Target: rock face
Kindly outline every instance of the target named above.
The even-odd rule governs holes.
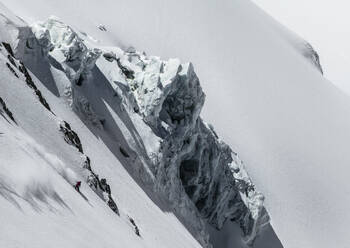
[[[153,164],[157,188],[164,192],[176,206],[183,206],[182,214],[186,216],[191,213],[191,204],[187,203],[187,199],[191,200],[201,217],[216,228],[221,229],[227,219],[238,222],[248,243],[253,240],[261,223],[267,221],[268,217],[263,215],[263,196],[255,190],[241,163],[236,154],[232,152],[229,146],[220,140],[211,126],[205,123],[199,116],[205,97],[193,68],[192,64],[181,64],[178,60],[174,59],[164,62],[155,57],[148,58],[138,53],[138,56],[130,55],[138,58],[137,64],[141,66],[141,70],[136,72],[135,80],[129,81],[131,90],[136,100],[139,112],[143,119],[162,140],[157,156],[157,162]],[[202,228],[200,221],[197,226]]]
[[[67,143],[72,145],[76,147],[79,151],[79,152],[83,153],[83,150],[81,142],[76,132],[72,130],[70,126],[67,122],[63,121],[64,122],[60,123],[60,131],[64,134],[64,138]],[[89,163],[90,165],[90,162]]]
[[[200,243],[205,247],[210,247],[209,235],[206,229],[206,222],[218,229],[222,228],[226,220],[236,221],[242,229],[243,237],[247,243],[252,243],[260,227],[268,222],[269,218],[263,206],[264,197],[256,190],[244,168],[242,162],[229,146],[219,139],[213,128],[201,119],[200,114],[205,98],[197,76],[191,63],[182,64],[177,58],[163,61],[158,58],[140,53],[131,48],[126,51],[116,48],[96,48],[81,39],[76,32],[56,18],[51,18],[45,22],[35,24],[32,28],[34,34],[22,39],[22,44],[39,44],[41,54],[54,58],[62,67],[71,84],[67,90],[73,109],[92,126],[99,128],[101,132],[108,132],[102,127],[105,123],[108,127],[108,120],[101,120],[92,101],[83,91],[85,84],[100,84],[98,80],[94,79],[92,71],[96,64],[112,87],[115,102],[109,102],[109,107],[116,112],[124,123],[128,122],[127,127],[132,134],[129,143],[132,153],[121,147],[115,148],[127,159],[135,159],[135,166],[141,166],[135,170],[140,178],[149,177],[154,189],[169,200],[178,216]],[[81,146],[68,126],[64,122],[60,127],[66,138],[82,152]],[[94,185],[95,178],[91,177],[91,185]]]
[[[12,113],[8,108],[6,104],[2,98],[0,96],[0,103],[3,110],[12,121],[15,122],[15,120]],[[0,108],[0,115],[2,111],[1,110]]]

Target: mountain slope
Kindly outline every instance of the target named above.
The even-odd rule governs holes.
[[[0,136],[1,178],[0,195],[1,207],[0,247],[81,247],[164,247],[201,247],[172,213],[166,210],[167,204],[155,204],[138,185],[104,143],[87,128],[64,100],[58,98],[30,73],[33,82],[51,107],[52,113],[42,105],[33,89],[25,82],[26,78],[19,69],[21,64],[12,58],[14,65],[10,63],[4,43],[1,47],[1,69],[0,92],[1,98],[13,115],[15,122],[11,120],[1,106],[0,116],[1,138]],[[103,177],[107,177],[113,194],[118,204],[120,216],[116,215],[88,186],[85,182],[86,173],[82,167],[86,157],[65,141],[64,136],[59,130],[63,120],[68,120],[73,129],[77,131],[85,153],[90,155],[92,168]],[[6,19],[7,24],[1,23],[1,37],[3,42],[11,42],[11,31],[16,27]],[[77,180],[83,181],[80,195],[72,186]],[[137,236],[129,217],[134,219],[142,237]],[[60,78],[59,72],[52,71],[55,78]],[[10,17],[10,13],[2,12]],[[8,32],[8,36],[2,35]],[[19,24],[24,24],[17,20]]]
[[[4,72],[1,88],[4,130],[3,149],[1,191],[3,198],[25,213],[41,212],[24,221],[24,226],[18,225],[18,217],[8,203],[4,207],[3,212],[9,223],[3,233],[2,242],[8,246],[28,244],[35,246],[43,232],[47,237],[55,236],[57,228],[62,233],[64,245],[74,247],[79,243],[113,245],[114,231],[134,232],[135,237],[130,238],[121,232],[119,237],[127,245],[160,246],[198,246],[192,236],[204,247],[211,247],[206,224],[221,230],[227,220],[233,221],[241,227],[234,232],[242,248],[253,243],[258,233],[268,224],[269,218],[263,206],[263,195],[256,190],[237,155],[216,134],[213,127],[203,122],[199,115],[204,102],[204,95],[191,63],[181,64],[177,58],[162,62],[158,57],[147,56],[132,49],[124,51],[116,47],[104,47],[85,40],[66,24],[53,17],[44,22],[36,22],[30,27],[3,7],[0,29],[2,37],[1,53]],[[19,237],[10,229],[15,226],[25,229]],[[78,180],[83,182],[81,191],[76,193],[73,187]],[[26,229],[27,222],[39,224],[40,228]],[[63,243],[50,238],[45,240],[55,246]],[[58,213],[64,217],[65,223],[56,218]],[[111,209],[99,209],[101,202]],[[50,223],[51,229],[41,225],[45,221]],[[81,199],[86,201],[84,206],[76,204]],[[72,218],[77,210],[81,216],[76,219]],[[114,218],[106,217],[106,210],[108,214],[116,214]],[[89,238],[82,240],[81,236],[90,233]],[[72,233],[74,224],[81,228]],[[97,218],[96,222],[89,219],[90,214]],[[113,222],[119,217],[120,225]],[[28,160],[23,169],[20,164]],[[47,216],[46,211],[52,211],[52,215]],[[89,230],[93,226],[98,228],[94,231]],[[109,222],[99,227],[108,218]],[[94,243],[90,242],[91,238],[97,239]],[[170,228],[175,231],[169,236]],[[30,237],[37,241],[31,243]],[[8,81],[14,82],[8,87]]]
[[[348,162],[347,153],[347,143],[349,139],[349,99],[323,78],[319,70],[315,65],[314,54],[305,41],[281,27],[249,1],[238,0],[217,2],[189,1],[172,2],[156,1],[149,2],[139,1],[76,1],[72,4],[67,1],[51,1],[35,0],[30,2],[10,1],[3,1],[20,16],[31,22],[38,19],[45,20],[51,14],[58,16],[77,30],[87,34],[85,39],[105,45],[120,45],[125,48],[131,45],[166,58],[175,56],[185,61],[192,61],[207,97],[202,111],[204,119],[213,124],[218,134],[243,158],[256,185],[266,196],[267,209],[272,217],[272,224],[283,244],[287,247],[331,247],[336,239],[338,247],[347,247],[349,241],[346,234],[349,217],[347,210],[350,204],[348,195],[349,189],[346,176]],[[98,25],[104,25],[107,31],[99,30]],[[36,8],[39,4],[42,8]]]

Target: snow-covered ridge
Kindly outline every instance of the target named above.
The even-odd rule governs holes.
[[[263,217],[263,196],[253,188],[249,177],[238,178],[243,168],[238,165],[240,161],[234,160],[235,155],[227,145],[218,138],[213,129],[203,122],[199,116],[205,98],[194,70],[192,64],[181,64],[179,60],[173,59],[162,61],[157,57],[149,56],[131,49],[125,52],[117,48],[97,48],[87,43],[75,32],[56,18],[50,18],[46,22],[34,24],[32,29],[42,49],[62,64],[71,83],[73,109],[84,116],[94,124],[103,128],[104,122],[96,113],[94,106],[89,100],[88,96],[84,96],[80,88],[83,84],[98,84],[91,71],[97,62],[103,73],[108,76],[116,94],[121,101],[123,107],[133,121],[135,115],[139,115],[145,122],[134,121],[134,125],[138,133],[142,133],[148,126],[154,132],[148,133],[158,142],[149,147],[133,147],[142,160],[148,163],[144,171],[148,170],[153,181],[154,188],[167,195],[173,206],[177,208],[180,215],[185,223],[203,245],[209,245],[202,218],[220,230],[227,219],[236,221],[240,224],[247,242],[251,242],[256,235],[261,224],[266,224],[267,216]],[[103,69],[113,67],[111,71],[104,73]],[[144,143],[148,142],[145,138],[141,138]],[[101,52],[105,55],[100,57]]]
[[[118,146],[113,148],[127,159],[133,159],[133,167],[131,173],[142,180],[144,184],[149,185],[157,192],[169,200],[179,218],[200,243],[205,247],[210,247],[209,235],[206,229],[206,222],[218,229],[222,228],[226,220],[236,221],[241,227],[244,240],[250,244],[254,241],[260,227],[268,223],[269,218],[263,206],[264,197],[256,190],[236,153],[218,137],[212,126],[205,123],[200,116],[205,97],[191,63],[183,64],[177,59],[165,60],[129,49],[125,51],[115,47],[97,47],[82,38],[71,28],[53,16],[48,21],[33,24],[31,28],[24,26],[18,28],[17,41],[13,42],[14,50],[8,59],[11,64],[12,55],[22,61],[18,67],[27,83],[35,92],[41,103],[54,114],[55,110],[50,107],[32,80],[26,66],[39,78],[53,68],[60,68],[65,74],[60,74],[60,78],[52,81],[58,92],[52,92],[66,101],[89,128],[100,135],[107,134]],[[114,212],[119,213],[112,198],[103,192],[108,192],[106,186],[95,186],[101,183],[92,168],[89,157],[85,156],[83,175],[87,176],[87,184],[111,207]],[[67,122],[61,122],[59,128],[64,135],[66,142],[74,146],[83,154],[83,146],[80,142],[79,135],[72,130]],[[97,101],[99,97],[106,98],[104,105],[108,106],[108,112],[101,111],[102,105]],[[119,143],[120,135],[124,136],[128,147],[124,147]],[[113,126],[117,119],[120,124],[121,134]],[[9,69],[18,78],[16,71],[9,65]],[[138,230],[134,220],[130,219],[134,226]],[[49,87],[48,81],[41,82]],[[107,93],[113,96],[108,99]]]

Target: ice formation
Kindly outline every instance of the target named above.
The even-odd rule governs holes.
[[[212,127],[205,123],[200,117],[200,113],[205,97],[191,63],[181,64],[179,60],[173,59],[162,61],[156,57],[148,57],[138,53],[125,53],[126,60],[134,62],[139,68],[135,67],[135,80],[128,80],[132,92],[136,100],[138,112],[152,129],[156,135],[162,138],[160,147],[157,152],[157,159],[153,166],[153,170],[156,180],[156,187],[168,196],[170,201],[180,208],[180,213],[185,216],[192,214],[196,211],[207,221],[217,229],[221,229],[227,219],[239,222],[247,242],[252,242],[260,226],[268,221],[268,217],[263,209],[263,196],[253,188],[249,178],[236,154],[218,137]],[[192,204],[188,203],[187,199],[191,200],[196,209],[191,213]],[[202,228],[200,220],[197,227]]]
[[[269,218],[263,206],[264,196],[256,190],[236,153],[218,137],[213,128],[201,119],[200,114],[205,98],[197,76],[191,63],[182,64],[177,58],[164,61],[157,57],[138,52],[133,47],[124,51],[118,48],[97,47],[85,41],[71,28],[56,18],[51,16],[47,21],[34,24],[31,30],[26,29],[20,34],[16,52],[17,56],[26,61],[28,54],[44,57],[45,62],[57,67],[57,63],[63,68],[66,78],[69,83],[58,87],[65,87],[65,95],[75,111],[82,119],[88,121],[87,125],[97,129],[101,132],[107,132],[110,137],[117,137],[116,130],[110,129],[110,119],[104,119],[103,113],[94,110],[100,109],[95,98],[97,93],[89,91],[89,87],[101,87],[101,72],[104,79],[108,81],[113,101],[108,101],[108,107],[118,114],[126,129],[123,133],[130,148],[119,147],[119,150],[124,157],[132,157],[134,164],[133,172],[146,183],[151,184],[154,190],[167,198],[174,208],[177,215],[187,228],[204,247],[211,247],[206,222],[220,230],[226,221],[235,221],[240,225],[246,244],[252,244],[261,226],[269,222]],[[67,137],[71,134],[67,126],[61,126],[61,130]],[[70,142],[82,151],[80,142]],[[92,178],[88,183],[94,185]]]

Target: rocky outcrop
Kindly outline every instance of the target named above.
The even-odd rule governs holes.
[[[135,115],[142,117],[144,124],[134,122],[135,128],[141,133],[149,127],[160,141],[159,145],[155,143],[142,150],[135,148],[140,157],[147,156],[142,161],[151,161],[147,165],[153,176],[155,189],[167,197],[173,205],[183,222],[203,246],[210,247],[208,236],[206,230],[205,221],[217,229],[221,229],[227,220],[235,221],[240,225],[246,243],[252,243],[258,232],[260,227],[268,222],[269,218],[263,206],[264,197],[255,188],[236,153],[231,150],[229,146],[219,139],[212,126],[205,123],[200,117],[200,112],[204,104],[205,97],[193,67],[191,63],[183,64],[177,59],[162,61],[158,57],[150,56],[130,50],[124,52],[116,51],[104,51],[101,63],[114,63],[119,72],[115,89],[125,109],[130,116]],[[132,76],[125,71],[132,72]]]
[[[60,123],[60,131],[63,133],[65,141],[69,144],[75,146],[79,151],[79,152],[83,153],[83,150],[81,142],[76,132],[72,130],[70,126],[67,122],[63,121],[64,122]],[[90,166],[90,161],[89,164]]]
[[[19,69],[23,74],[25,76],[26,80],[25,80],[28,86],[33,89],[36,95],[41,103],[45,108],[51,112],[52,112],[50,107],[46,100],[43,96],[41,92],[36,86],[33,81],[32,78],[23,63],[20,63]]]
[[[317,52],[315,50],[310,43],[306,42],[305,41],[302,51],[303,56],[309,60],[323,75],[323,70],[321,65],[319,56]]]
[[[133,218],[129,217],[129,220],[132,225],[133,225],[135,234],[140,237],[141,237],[139,229],[135,222]]]
[[[22,61],[18,60],[14,57],[14,52],[10,44],[3,42],[2,43],[5,48],[7,52],[7,56],[8,60],[11,63],[6,63],[7,66],[12,73],[15,77],[20,78],[18,72],[17,74],[18,71],[22,73],[25,78],[25,81],[28,86],[33,89],[35,94],[42,105],[48,110],[52,113],[53,113],[48,103],[40,91],[35,84],[30,74],[25,66]],[[17,46],[17,49],[22,46],[20,44],[24,42],[20,39],[19,42]],[[22,28],[22,30],[28,30],[23,28]],[[16,70],[13,68],[15,66]]]
[[[119,215],[119,210],[116,203],[113,198],[110,186],[107,184],[107,180],[105,178],[99,179],[99,176],[93,171],[90,158],[88,156],[84,155],[85,159],[82,166],[86,171],[86,182],[95,193],[104,201],[105,201],[112,211]],[[70,125],[64,121],[59,124],[60,128],[60,131],[64,134],[64,138],[67,143],[71,145],[76,147],[80,153],[84,154],[83,149],[80,139],[77,133],[71,129]]]
[[[257,234],[262,219],[269,220],[263,213],[263,195],[256,191],[249,177],[239,177],[238,171],[244,170],[243,166],[239,167],[236,155],[229,146],[220,140],[211,126],[206,124],[199,116],[205,97],[193,68],[192,64],[182,64],[177,60],[162,61],[155,57],[147,57],[138,53],[137,59],[132,55],[136,65],[142,65],[140,70],[135,70],[135,80],[128,80],[132,92],[137,102],[138,113],[142,116],[144,120],[162,140],[154,168],[157,188],[164,192],[176,206],[184,206],[180,211],[184,216],[192,214],[190,204],[186,203],[187,199],[191,200],[201,217],[217,229],[221,229],[227,219],[238,222],[241,227],[247,243],[251,242]],[[203,225],[198,221],[198,227]]]
[[[70,100],[73,109],[81,116],[92,124],[100,129],[103,129],[103,124],[101,123],[101,119],[94,110],[86,97],[77,90],[83,83],[88,81],[91,77],[91,71],[94,66],[96,61],[101,54],[101,50],[94,48],[89,48],[77,34],[70,27],[54,17],[50,17],[47,21],[35,23],[32,27],[32,30],[36,38],[38,44],[40,45],[43,52],[48,54],[61,64],[68,78],[71,82],[70,88],[66,89],[67,95]]]
[[[83,81],[89,78],[90,72],[96,61],[101,54],[101,50],[94,48],[88,48],[81,38],[70,27],[54,17],[50,17],[47,21],[40,23],[35,23],[32,28],[34,34],[42,48],[50,53],[50,55],[63,65],[67,75],[71,81],[78,85],[82,85]]]
[[[255,188],[236,153],[218,137],[213,128],[201,119],[200,114],[205,98],[197,76],[191,63],[182,64],[177,58],[162,62],[158,57],[148,56],[131,48],[124,52],[116,47],[112,52],[107,49],[90,47],[69,27],[55,18],[51,18],[45,22],[35,24],[32,29],[38,43],[42,47],[42,51],[60,63],[71,83],[69,91],[73,109],[84,119],[103,130],[103,123],[86,95],[82,94],[82,86],[86,83],[96,83],[92,77],[91,71],[96,62],[107,63],[113,72],[114,94],[118,100],[119,108],[125,112],[118,117],[129,122],[127,129],[131,126],[134,140],[130,145],[137,155],[137,159],[144,168],[135,169],[137,173],[149,173],[155,190],[169,199],[176,213],[201,244],[205,247],[210,247],[209,235],[206,229],[206,222],[220,230],[228,219],[240,224],[245,241],[250,244],[257,235],[260,226],[269,221],[263,206],[264,197]],[[88,185],[116,212],[117,208],[108,188],[91,168],[91,161],[87,158],[83,165],[87,171]],[[60,128],[68,142],[76,147],[83,154],[82,147],[70,127],[63,123]],[[121,154],[129,160],[130,156],[126,150],[118,148]],[[149,143],[149,138],[158,142],[146,146],[136,144]],[[148,135],[142,136],[145,130],[152,130]],[[145,174],[138,177],[146,178]],[[114,104],[109,104],[112,109]]]
[[[2,44],[6,50],[9,54],[10,56],[14,57],[14,54],[12,48],[10,44],[5,42],[2,42]]]
[[[19,78],[18,74],[16,72],[9,63],[6,63],[6,65],[11,72],[15,77]]]
[[[6,114],[12,121],[16,123],[16,122],[11,111],[9,110],[6,104],[2,98],[0,96],[0,103],[2,107],[3,110]]]

